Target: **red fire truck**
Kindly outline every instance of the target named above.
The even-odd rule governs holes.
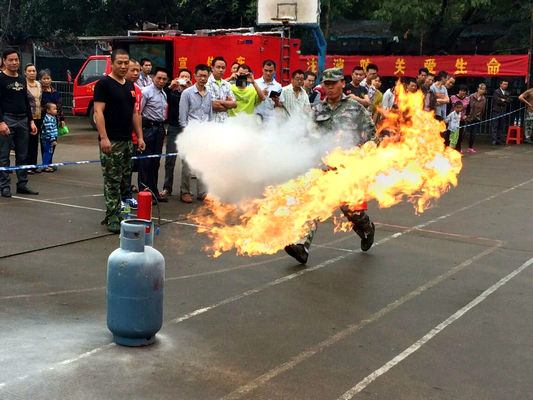
[[[229,30],[215,30],[211,31],[201,31],[194,35],[178,34],[172,31],[154,32],[129,32],[129,36],[117,37],[101,37],[92,39],[109,42],[111,48],[123,48],[128,50],[132,58],[139,60],[146,57],[152,61],[153,67],[163,67],[172,72],[174,78],[182,67],[192,70],[199,64],[210,64],[211,59],[220,55],[224,56],[230,66],[234,62],[248,65],[254,72],[256,77],[262,76],[262,62],[267,59],[274,60],[277,64],[277,80],[284,84],[288,83],[290,79],[290,72],[299,68],[300,40],[285,38],[282,32],[264,32],[258,33]],[[111,72],[110,55],[96,55],[88,58],[76,76],[73,89],[73,104],[72,111],[73,115],[88,115],[90,121],[94,127],[93,110],[93,97],[95,84],[102,77]]]

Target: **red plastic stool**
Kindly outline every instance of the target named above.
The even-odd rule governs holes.
[[[521,144],[522,142],[522,138],[523,132],[521,127],[517,126],[509,126],[507,134],[506,143],[507,145],[511,142],[515,142],[517,144]]]

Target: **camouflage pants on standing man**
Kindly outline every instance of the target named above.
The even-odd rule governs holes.
[[[111,152],[107,155],[100,150],[100,157],[104,181],[104,197],[106,205],[106,217],[101,223],[107,225],[107,229],[111,232],[116,233],[120,233],[120,223],[122,219],[121,212],[121,195],[130,181],[131,171],[131,160],[133,153],[133,145],[131,140],[129,141],[111,141]]]
[[[533,143],[533,111],[526,110],[525,115],[524,125],[525,138],[526,142],[531,143]]]

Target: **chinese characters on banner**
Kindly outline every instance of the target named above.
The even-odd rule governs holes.
[[[365,58],[367,59],[361,59],[360,61],[360,65],[363,69],[365,73],[367,72],[367,68],[368,66],[371,62],[369,58]]]
[[[333,61],[333,67],[336,68],[344,68],[344,59],[342,58],[334,58]]]
[[[383,76],[396,76],[417,77],[418,69],[424,67],[435,74],[442,70],[456,76],[488,77],[495,76],[527,76],[528,66],[528,55],[484,55],[430,56],[353,56],[327,55],[326,60],[326,68],[343,68],[345,75],[350,75],[354,66],[361,66],[364,70],[371,62],[379,67],[379,74]],[[300,69],[317,72],[317,56],[301,56],[300,58]]]
[[[311,57],[306,59],[306,67],[308,67],[304,70],[315,72],[313,73],[317,73],[318,68],[317,65],[317,58],[315,57]]]
[[[405,70],[406,66],[404,58],[397,58],[395,62],[395,70],[393,74],[396,76],[405,75]]]

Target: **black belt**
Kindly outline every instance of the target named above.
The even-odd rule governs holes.
[[[143,128],[160,127],[162,127],[164,123],[164,121],[155,121],[143,118],[142,120],[142,124]]]
[[[12,117],[21,118],[29,116],[25,113],[17,114],[19,113],[14,113],[4,112],[4,116],[5,115]]]

